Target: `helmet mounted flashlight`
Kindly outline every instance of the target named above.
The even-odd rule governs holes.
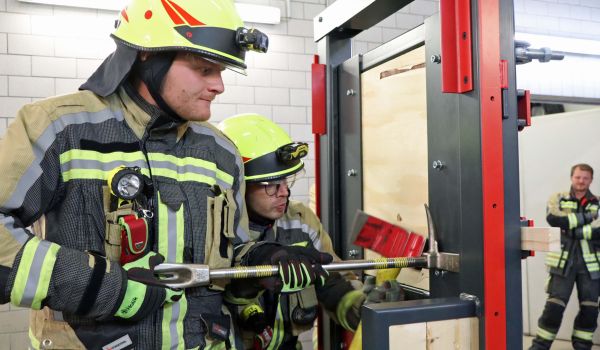
[[[245,50],[254,51],[258,52],[263,53],[267,52],[268,48],[268,36],[260,31],[256,29],[252,28],[249,29],[241,27],[237,29],[236,36],[236,42],[239,47]]]
[[[277,156],[279,160],[285,163],[291,163],[306,156],[308,153],[308,144],[301,142],[294,142],[289,144],[284,145],[277,149]]]

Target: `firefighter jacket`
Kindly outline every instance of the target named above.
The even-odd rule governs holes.
[[[558,193],[551,196],[547,204],[547,221],[550,225],[561,229],[561,252],[549,252],[546,257],[546,264],[550,269],[551,273],[563,275],[568,274],[571,268],[574,254],[581,254],[591,278],[596,279],[600,278],[600,266],[599,262],[600,246],[600,240],[592,233],[599,230],[592,226],[599,226],[600,222],[593,220],[597,218],[599,205],[598,200],[590,191],[580,200],[576,199],[572,191]]]
[[[319,302],[336,322],[336,309],[339,302],[346,293],[362,287],[354,275],[349,273],[342,276],[337,273],[330,273],[324,286],[316,288],[312,285],[307,288],[295,293],[274,293],[267,290],[256,299],[243,302],[236,300],[238,314],[242,313],[242,309],[249,303],[258,303],[266,315],[268,324],[272,327],[272,339],[267,349],[287,348],[295,344],[299,334],[312,328],[315,319],[317,315],[317,306]],[[323,227],[320,221],[313,211],[301,202],[295,201],[290,201],[284,216],[275,221],[273,225],[265,226],[250,222],[250,236],[252,240],[263,242],[276,242],[285,245],[291,245],[312,246],[319,251],[331,254],[336,262],[340,260],[334,252],[331,239]],[[245,320],[239,320],[238,324],[242,324],[245,349],[252,349],[252,337],[255,335],[243,326]],[[280,346],[285,343],[285,347]]]
[[[114,231],[120,231],[107,204],[107,177],[118,166],[136,167],[151,179],[154,190],[149,202],[152,249],[165,257],[166,262],[208,264],[212,267],[230,267],[232,259],[232,243],[248,241],[247,216],[242,200],[244,192],[243,167],[235,146],[210,124],[172,119],[147,103],[127,83],[105,99],[88,90],[48,99],[23,106],[0,145],[0,302],[43,311],[33,312],[30,334],[32,348],[49,347],[56,349],[160,349],[210,349],[211,339],[224,340],[217,337],[206,337],[207,331],[228,329],[229,319],[222,312],[222,288],[217,286],[189,288],[179,302],[166,304],[154,314],[135,323],[112,317],[126,285],[124,270],[115,262],[110,262],[92,300],[83,300],[93,271],[89,252],[98,252],[117,262],[119,249],[114,250]],[[27,228],[44,215],[46,224],[44,240],[33,234]]]

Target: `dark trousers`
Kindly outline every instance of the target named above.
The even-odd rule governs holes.
[[[577,337],[579,331],[588,332],[594,332],[597,326],[598,308],[598,299],[600,291],[600,280],[591,280],[582,257],[580,253],[574,256],[575,260],[569,272],[566,276],[551,274],[547,290],[549,295],[543,312],[538,322],[538,327],[545,331],[556,335],[560,327],[565,307],[550,300],[560,300],[566,306],[569,300],[574,284],[576,284],[579,303],[579,311],[574,323],[574,329],[572,338],[572,342],[574,349],[589,350],[592,346],[592,342],[588,340]],[[540,349],[550,349],[553,340],[544,339],[539,333],[534,340],[530,349],[536,350]]]

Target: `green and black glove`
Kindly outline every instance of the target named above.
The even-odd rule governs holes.
[[[260,285],[264,288],[275,291],[288,292],[294,292],[305,288],[312,284],[319,286],[323,285],[328,274],[320,265],[332,262],[333,258],[330,254],[323,253],[311,247],[293,246],[285,246],[271,243],[267,243],[254,248],[249,254],[247,261],[247,265],[261,265],[266,264],[279,265],[279,278],[275,277],[262,278],[258,280]]]
[[[127,272],[126,288],[121,302],[114,315],[131,321],[137,321],[151,314],[160,308],[165,303],[178,301],[183,294],[183,290],[173,290],[162,285],[160,281],[154,274],[154,268],[158,265],[164,262],[164,257],[154,252],[150,252],[143,257],[133,262],[124,265],[123,269]]]
[[[342,327],[350,331],[354,332],[360,323],[361,312],[361,308],[366,299],[366,295],[360,290],[354,290],[345,294],[340,301],[336,310],[336,317]]]

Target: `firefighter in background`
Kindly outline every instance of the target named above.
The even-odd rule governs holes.
[[[600,268],[597,254],[600,250],[600,220],[596,220],[599,206],[597,197],[588,190],[593,179],[593,168],[586,164],[576,164],[571,169],[571,188],[569,192],[561,192],[550,197],[547,206],[547,221],[552,227],[561,227],[561,252],[549,252],[545,261],[550,270],[550,275],[547,290],[548,296],[543,313],[538,322],[538,330],[530,349],[549,349],[559,329],[565,308],[569,300],[574,284],[578,287],[579,312],[575,320],[572,335],[572,344],[575,349],[591,349],[593,334],[597,326]]]
[[[331,240],[314,212],[301,202],[290,200],[290,190],[296,180],[304,171],[303,157],[308,154],[308,144],[293,142],[285,131],[267,118],[254,114],[243,114],[223,120],[218,126],[237,146],[244,160],[246,187],[246,201],[250,222],[251,238],[266,244],[277,244],[297,247],[308,246],[335,256]],[[225,300],[235,305],[239,318],[237,323],[243,329],[245,349],[294,349],[301,348],[297,340],[299,334],[311,328],[317,315],[317,303],[321,304],[339,324],[348,330],[354,331],[360,320],[360,308],[365,300],[361,283],[356,280],[351,282],[349,277],[344,278],[338,273],[331,273],[325,280],[300,291],[277,285],[278,280],[264,281],[251,285],[232,281]],[[265,260],[257,259],[249,265],[261,263]]]
[[[164,288],[154,276],[152,268],[162,262],[206,264],[216,268],[232,266],[233,245],[248,241],[247,216],[243,199],[245,186],[242,161],[234,145],[209,123],[211,101],[225,90],[221,75],[225,67],[243,73],[247,50],[265,52],[268,44],[266,36],[258,31],[245,29],[232,1],[187,1],[134,0],[121,12],[113,38],[118,46],[77,93],[39,101],[22,107],[0,144],[0,302],[33,309],[29,334],[32,348],[75,349],[204,349],[235,347],[230,317],[224,313],[222,305],[223,286],[215,285],[176,291]],[[44,215],[46,229],[38,237],[26,229]],[[307,275],[317,278],[310,262],[301,266]],[[254,252],[253,247],[242,245],[239,252]],[[283,248],[276,252],[281,258],[290,256]]]

